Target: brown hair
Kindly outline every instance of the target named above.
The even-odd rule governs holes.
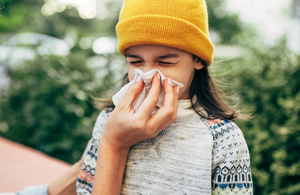
[[[230,108],[225,100],[229,99],[227,95],[221,89],[218,83],[209,72],[208,67],[205,61],[194,55],[193,54],[193,59],[198,62],[201,61],[204,67],[200,70],[196,70],[190,88],[190,94],[189,94],[192,106],[192,107],[196,112],[200,116],[208,119],[215,118],[226,120],[246,119],[250,117],[239,117],[237,112]],[[111,99],[93,98],[95,106],[100,109],[104,109],[104,108],[108,111],[112,111],[115,107]],[[122,86],[129,83],[128,74],[127,72],[122,80]],[[202,107],[207,113],[206,115],[198,109],[196,109]],[[194,96],[195,96],[196,101],[192,101]]]
[[[218,83],[209,72],[208,67],[205,61],[194,55],[193,54],[193,59],[197,62],[201,61],[203,68],[199,70],[196,70],[190,88],[190,97],[192,105],[193,109],[201,116],[208,118],[216,117],[217,118],[227,120],[234,120],[238,118],[237,112],[232,109],[225,103],[224,99],[229,99],[227,95],[221,89]],[[202,107],[208,114],[208,116],[204,116],[198,110],[199,107]],[[191,97],[195,96],[197,101],[194,102],[192,98]]]

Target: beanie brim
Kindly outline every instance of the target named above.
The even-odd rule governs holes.
[[[116,31],[118,36],[118,51],[125,57],[125,50],[130,47],[138,45],[151,44],[162,45],[171,47],[183,50],[195,55],[206,61],[207,65],[211,65],[213,58],[213,52],[214,48],[213,45],[205,33],[201,31],[198,27],[188,21],[173,17],[168,16],[156,15],[144,15],[133,17],[120,21],[116,27]]]

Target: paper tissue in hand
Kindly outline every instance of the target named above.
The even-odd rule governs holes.
[[[159,100],[157,104],[157,107],[162,107],[164,103],[165,92],[164,90],[163,81],[168,78],[169,84],[173,87],[177,86],[181,89],[184,85],[183,84],[166,77],[157,69],[154,69],[150,71],[145,73],[139,69],[135,69],[135,75],[133,80],[129,83],[122,87],[112,98],[114,105],[118,105],[117,104],[122,98],[129,87],[135,82],[139,79],[142,79],[144,82],[144,87],[140,93],[136,100],[133,104],[133,109],[134,107],[135,111],[139,108],[144,100],[147,96],[149,92],[152,85],[152,80],[153,76],[157,73],[159,73],[162,87],[161,88],[159,95]]]

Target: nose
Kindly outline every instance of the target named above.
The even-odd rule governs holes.
[[[143,72],[148,72],[154,69],[155,69],[154,64],[153,62],[145,62],[144,66],[143,67]]]

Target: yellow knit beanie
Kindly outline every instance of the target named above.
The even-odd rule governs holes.
[[[209,38],[208,29],[208,23],[207,10],[205,0],[124,0],[123,6],[120,15],[119,22],[116,27],[116,30],[119,42],[118,43],[118,49],[121,54],[125,56],[125,50],[131,46],[147,44],[154,44],[167,46],[183,50],[193,54],[199,57],[209,65],[213,62],[213,52],[214,48],[212,43]]]

